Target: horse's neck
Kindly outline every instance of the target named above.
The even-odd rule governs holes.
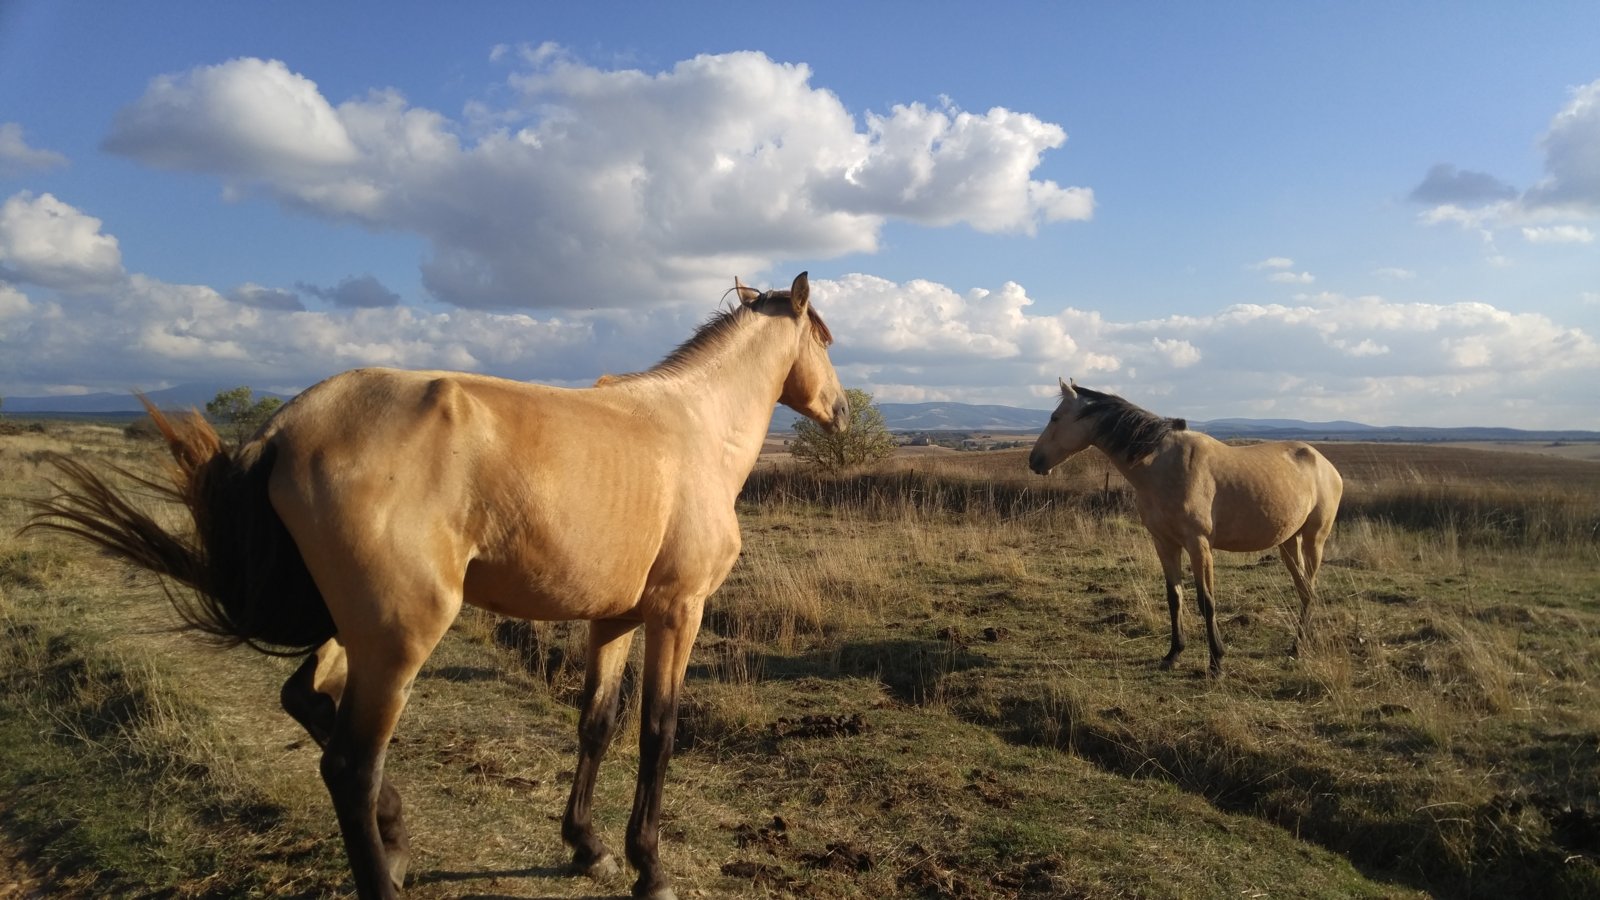
[[[736,331],[716,346],[704,348],[692,362],[665,379],[665,385],[678,392],[692,421],[706,432],[703,446],[720,460],[741,483],[755,465],[785,379],[795,359],[790,322],[775,317],[759,319]]]
[[[1132,458],[1123,453],[1116,453],[1106,448],[1098,437],[1092,442],[1095,447],[1101,450],[1123,477],[1139,492],[1152,477],[1156,462],[1175,439],[1175,435],[1167,434],[1153,450],[1148,453]]]

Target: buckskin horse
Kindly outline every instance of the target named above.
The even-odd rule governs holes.
[[[384,775],[385,753],[415,677],[465,603],[524,619],[590,621],[578,761],[561,831],[577,871],[608,878],[620,868],[592,824],[591,803],[599,764],[615,732],[623,671],[635,631],[645,628],[639,767],[625,855],[638,874],[633,896],[664,900],[675,896],[657,855],[662,786],[673,744],[679,693],[706,601],[732,569],[741,545],[734,500],[757,458],[777,401],[836,431],[848,422],[848,403],[827,353],[832,336],[810,303],[808,277],[802,272],[789,289],[760,292],[734,281],[739,304],[717,314],[654,368],[582,389],[563,389],[464,373],[360,369],[333,376],[292,399],[242,447],[230,450],[197,412],[170,418],[145,401],[174,458],[171,482],[122,474],[188,507],[196,538],[170,534],[100,474],[69,458],[55,459],[63,480],[56,497],[39,503],[30,525],[75,534],[194,590],[168,592],[188,627],[281,656],[311,652],[280,692],[283,706],[322,746],[321,767],[361,898],[395,898],[403,885],[409,849],[399,794]]]
[[[1333,527],[1342,492],[1342,478],[1330,462],[1308,443],[1281,440],[1233,447],[1201,433],[1189,431],[1184,420],[1159,417],[1122,398],[1060,381],[1061,401],[1029,454],[1029,468],[1040,476],[1089,446],[1100,448],[1134,488],[1139,516],[1149,531],[1165,574],[1172,643],[1161,668],[1171,668],[1185,646],[1179,620],[1182,597],[1182,554],[1188,554],[1209,645],[1209,673],[1221,675],[1224,650],[1215,619],[1212,550],[1259,551],[1277,547],[1301,602],[1294,651],[1307,634],[1309,613],[1325,543]]]

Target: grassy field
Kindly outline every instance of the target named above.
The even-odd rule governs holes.
[[[1217,588],[1229,674],[1207,679],[1198,616],[1185,614],[1192,648],[1173,672],[1156,669],[1168,641],[1160,570],[1117,476],[1090,454],[1044,480],[1025,473],[1025,451],[909,456],[838,479],[765,464],[745,487],[743,558],[710,606],[693,662],[663,818],[663,853],[682,897],[1212,897],[1600,896],[1600,463],[1449,446],[1323,445],[1346,479],[1346,500],[1323,573],[1313,647],[1289,658],[1297,601],[1275,554],[1218,554]],[[113,428],[73,423],[0,436],[0,859],[55,896],[336,896],[350,889],[311,742],[276,708],[277,687],[294,663],[208,648],[177,632],[160,586],[114,562],[60,540],[17,535],[27,498],[48,494],[46,452],[135,464],[160,451]],[[583,630],[566,624],[524,625],[469,610],[423,672],[388,760],[414,829],[411,897],[622,897],[629,882],[598,884],[565,876],[558,824],[573,764]],[[619,846],[632,792],[637,726],[630,724],[602,770],[596,818]]]

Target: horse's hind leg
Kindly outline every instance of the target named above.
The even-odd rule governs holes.
[[[1196,536],[1191,539],[1188,549],[1196,583],[1197,602],[1204,618],[1210,654],[1209,671],[1212,676],[1220,676],[1222,672],[1222,662],[1225,652],[1216,620],[1214,601],[1214,582],[1212,553],[1209,541],[1205,536]]]
[[[1301,607],[1296,629],[1296,636],[1289,652],[1291,656],[1298,655],[1301,645],[1307,638],[1311,594],[1306,574],[1302,566],[1302,552],[1305,541],[1302,535],[1296,533],[1278,547],[1282,561],[1290,575],[1296,593],[1301,602]]]
[[[405,859],[391,859],[380,822],[383,818],[399,819],[398,794],[389,794],[397,808],[386,809],[382,787],[387,746],[406,703],[416,675],[458,611],[461,600],[458,596],[411,608],[409,621],[370,625],[372,631],[343,634],[348,655],[348,675],[332,733],[321,760],[321,773],[334,805],[358,894],[364,900],[395,900],[401,887]],[[382,610],[382,604],[373,603],[362,612]],[[360,616],[361,620],[372,622],[376,615]]]
[[[637,623],[605,620],[591,622],[585,674],[584,697],[579,727],[580,752],[562,828],[563,839],[573,850],[573,869],[596,878],[607,878],[620,871],[615,857],[594,832],[592,820],[592,800],[598,768],[616,731],[623,672]]]
[[[1169,651],[1160,664],[1162,669],[1171,669],[1185,647],[1181,629],[1180,614],[1182,602],[1182,549],[1180,545],[1154,540],[1155,547],[1164,572],[1167,604],[1169,612],[1171,641]]]
[[[287,713],[303,726],[319,747],[325,749],[334,732],[338,702],[343,695],[347,672],[347,662],[343,647],[331,639],[309,656],[284,684],[280,693],[280,702]],[[399,794],[385,774],[381,781],[377,811],[378,823],[392,878],[396,885],[403,884],[409,858],[409,836],[404,822]]]

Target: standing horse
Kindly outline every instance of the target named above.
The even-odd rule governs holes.
[[[578,871],[605,878],[619,868],[592,825],[591,803],[599,764],[615,732],[622,675],[634,633],[645,627],[639,770],[625,853],[638,874],[633,896],[664,900],[675,896],[657,855],[660,798],[674,737],[679,693],[705,602],[729,573],[741,546],[734,500],[757,458],[777,401],[834,430],[848,422],[847,402],[827,353],[832,337],[810,303],[804,272],[787,289],[761,293],[735,282],[741,304],[714,317],[656,367],[587,389],[561,389],[463,373],[355,369],[319,383],[290,402],[243,447],[230,452],[197,413],[174,422],[145,402],[176,460],[171,485],[142,481],[189,506],[198,536],[194,543],[166,532],[93,472],[68,458],[56,461],[69,487],[40,506],[31,524],[73,533],[195,589],[195,597],[173,599],[188,625],[227,641],[289,656],[317,648],[282,688],[282,705],[323,747],[320,770],[332,798],[359,896],[392,899],[403,885],[409,846],[398,793],[383,774],[386,749],[419,670],[465,603],[524,619],[590,621],[578,763],[561,831]]]
[[[1185,420],[1158,417],[1122,398],[1060,382],[1062,399],[1029,456],[1029,467],[1043,476],[1064,460],[1092,445],[1101,449],[1134,488],[1139,516],[1149,531],[1164,571],[1172,641],[1161,668],[1171,668],[1184,647],[1179,618],[1182,595],[1182,554],[1187,550],[1210,649],[1209,672],[1220,676],[1224,650],[1215,621],[1212,550],[1259,551],[1277,547],[1301,601],[1295,648],[1307,633],[1309,611],[1325,542],[1332,529],[1342,493],[1342,478],[1330,462],[1309,444],[1287,440],[1234,447],[1187,429]]]

